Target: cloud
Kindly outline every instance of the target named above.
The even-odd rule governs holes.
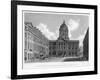
[[[43,23],[39,23],[39,25],[37,25],[37,27],[43,34],[44,35],[50,40],[56,40],[59,36],[59,29],[55,29],[57,30],[54,32],[53,32],[49,30],[47,25]],[[81,20],[77,19],[79,20],[69,19],[68,24],[69,34],[69,38],[72,39],[72,32],[78,28],[79,26],[79,21]],[[81,40],[79,41],[82,42],[83,35],[80,35],[77,40]]]
[[[79,24],[80,20],[78,19],[79,20],[69,19],[68,22],[69,35],[69,38],[73,37],[72,36],[72,32],[78,28],[79,26]]]
[[[83,42],[85,35],[83,34],[78,37],[76,38],[71,38],[71,40],[79,40],[79,46],[83,46]]]
[[[79,46],[83,46],[83,42],[85,35],[80,35],[78,38],[79,42]]]
[[[69,19],[68,24],[70,32],[71,31],[72,31],[76,30],[79,26],[79,24],[80,20],[78,19],[79,20]]]
[[[44,35],[49,39],[52,40],[56,40],[57,38],[56,33],[50,31],[47,26],[46,24],[40,23],[37,27],[42,33]]]
[[[55,32],[56,40],[59,36],[59,30],[58,28]]]
[[[72,36],[70,29],[69,32],[69,38],[73,37]]]
[[[83,41],[86,34],[86,31],[83,31],[85,32],[78,37],[79,38],[77,38],[73,40],[79,40],[79,46],[83,46]]]

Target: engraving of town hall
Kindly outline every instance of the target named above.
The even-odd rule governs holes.
[[[24,60],[26,63],[29,62],[34,62],[45,61],[43,62],[48,61],[46,62],[55,61],[76,61],[74,60],[78,61],[77,60],[79,61],[84,60],[88,60],[88,50],[87,50],[87,52],[82,51],[84,52],[80,53],[79,44],[79,40],[70,40],[69,36],[69,32],[68,27],[66,24],[65,19],[60,26],[59,24],[60,28],[59,29],[59,38],[58,36],[57,40],[50,40],[45,37],[39,29],[34,26],[31,22],[25,22],[24,26],[25,25],[24,31],[25,35],[24,39],[25,43],[24,52]],[[83,41],[84,41],[83,45],[83,49],[84,51],[84,46],[84,45],[88,44],[88,34],[87,35],[88,31],[87,29],[87,32],[85,36]],[[88,48],[88,46],[89,45],[85,46],[85,48],[88,49]],[[82,55],[80,55],[81,53]],[[85,59],[84,57],[85,55]]]

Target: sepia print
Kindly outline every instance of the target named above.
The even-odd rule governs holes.
[[[72,13],[68,13],[44,12],[38,12],[33,11],[24,13],[23,12],[24,16],[24,51],[24,63],[44,62],[59,62],[80,61],[88,61],[89,59],[89,49],[88,51],[89,43],[89,14],[84,14]]]

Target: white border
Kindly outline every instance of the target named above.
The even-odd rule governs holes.
[[[38,74],[51,73],[66,72],[71,72],[86,71],[93,71],[94,69],[94,10],[90,9],[86,9],[70,8],[50,7],[34,6],[26,6],[18,5],[17,8],[18,12],[17,10],[17,19],[18,17],[17,22],[17,42],[18,40],[17,44],[18,43],[17,47],[18,51],[17,56],[17,75],[33,74]],[[22,69],[22,23],[23,25],[22,18],[22,10],[42,11],[52,11],[56,12],[54,11],[59,12],[70,12],[81,13],[85,13],[83,14],[89,13],[89,55],[90,53],[89,57],[89,61],[81,62],[83,61],[79,62],[56,62],[44,63],[40,64],[42,63],[37,63],[29,64],[27,65],[31,67],[29,67]]]

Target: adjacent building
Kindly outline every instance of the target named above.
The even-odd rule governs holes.
[[[24,58],[25,62],[34,61],[35,58],[43,58],[41,57],[45,56],[49,54],[49,42],[47,38],[43,35],[41,34],[43,33],[31,24],[33,23],[25,22],[25,26],[24,33],[25,31],[24,38],[25,38],[24,41],[25,39],[24,47],[25,45],[24,50],[24,54],[25,52]]]
[[[89,29],[88,29],[84,38],[83,43],[83,59],[88,60],[89,58]]]

